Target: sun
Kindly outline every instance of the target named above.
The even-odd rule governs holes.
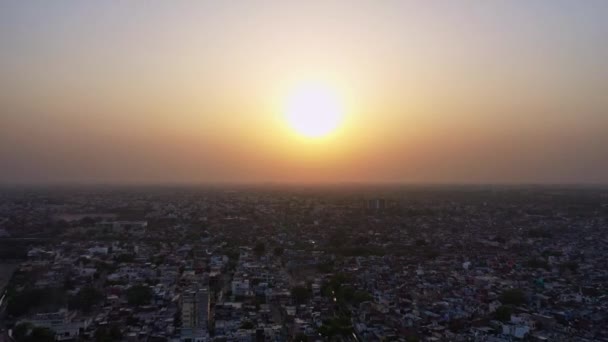
[[[285,115],[290,126],[298,133],[306,137],[315,138],[326,136],[337,129],[341,123],[344,111],[340,98],[337,93],[327,86],[320,84],[306,84],[293,90],[286,102]]]

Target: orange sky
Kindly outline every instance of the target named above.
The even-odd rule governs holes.
[[[281,1],[251,1],[240,3],[167,2],[155,1],[137,4],[111,1],[102,3],[4,1],[0,6],[0,183],[32,182],[375,182],[476,183],[499,182],[587,183],[608,182],[608,97],[608,48],[604,40],[608,33],[608,6],[603,1],[578,3],[557,1],[503,3],[482,1],[358,2],[335,1],[288,3]],[[344,97],[344,121],[337,131],[322,139],[305,139],[294,133],[286,120],[283,103],[295,86],[310,79],[327,85]]]

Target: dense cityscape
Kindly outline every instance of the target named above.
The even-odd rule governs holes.
[[[0,193],[1,321],[1,341],[258,341],[608,341],[607,255],[608,189],[575,187],[457,186],[409,186],[245,187],[132,187],[8,188]]]
[[[608,0],[546,0],[524,1],[452,0],[360,1],[345,0],[147,1],[0,0],[0,342],[608,342]]]

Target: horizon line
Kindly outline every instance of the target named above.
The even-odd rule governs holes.
[[[314,182],[302,181],[50,181],[46,182],[42,181],[31,181],[9,182],[0,181],[0,188],[76,187],[191,187],[222,187],[231,186],[235,187],[294,186],[327,187],[344,186],[377,186],[448,187],[452,186],[459,187],[490,187],[494,186],[503,187],[578,187],[585,188],[594,187],[601,188],[608,187],[608,183],[604,182],[551,182],[533,181],[527,182],[505,181],[483,182],[426,182],[404,181],[318,181]]]

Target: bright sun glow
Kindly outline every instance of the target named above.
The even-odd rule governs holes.
[[[309,137],[321,137],[326,135],[337,129],[342,119],[343,113],[343,107],[337,94],[327,87],[317,84],[308,84],[298,88],[289,96],[287,101],[286,112],[287,119],[291,127],[300,134]]]

